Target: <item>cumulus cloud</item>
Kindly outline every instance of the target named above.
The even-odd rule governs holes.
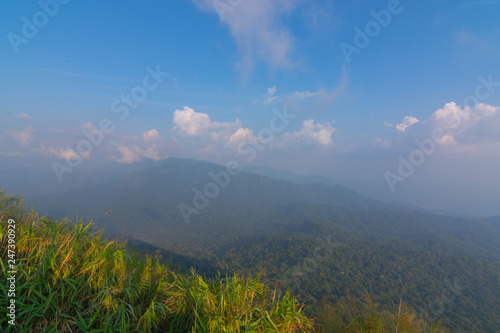
[[[135,162],[140,161],[140,157],[138,152],[139,148],[137,146],[129,147],[123,146],[119,146],[118,149],[122,156],[118,161],[120,163],[131,163]]]
[[[290,69],[294,67],[292,57],[294,39],[289,30],[284,25],[281,19],[285,15],[295,10],[297,6],[303,0],[254,0],[250,1],[246,0],[229,2],[218,0],[192,0],[198,7],[204,11],[217,13],[220,21],[228,27],[237,44],[242,57],[239,65],[246,76],[253,68],[256,59],[265,62],[273,69]]]
[[[132,163],[137,162],[145,158],[154,160],[158,160],[161,158],[166,158],[165,148],[168,146],[168,143],[162,139],[157,130],[154,128],[143,133],[142,138],[137,136],[122,136],[119,141],[114,141],[114,149],[118,150],[121,156],[120,157],[112,156],[120,163]]]
[[[160,155],[155,144],[145,149],[142,148],[137,145],[127,146],[118,146],[118,149],[122,157],[116,161],[122,163],[132,163],[140,161],[143,158],[147,158],[155,160],[160,160]]]
[[[323,124],[315,123],[313,118],[302,122],[303,127],[297,132],[288,133],[284,133],[283,138],[285,142],[293,143],[308,144],[316,144],[322,146],[326,146],[333,145],[332,136],[336,129],[331,126],[330,122],[326,122]]]
[[[257,140],[257,139],[253,134],[252,130],[251,130],[247,128],[243,128],[239,127],[229,138],[229,139],[225,145],[226,149],[227,148],[237,149],[238,146],[244,142],[248,142],[251,140]]]
[[[183,110],[175,110],[174,115],[173,122],[175,125],[174,129],[177,129],[184,134],[190,136],[196,136],[204,134],[207,130],[214,129],[218,127],[218,123],[213,123],[207,113],[200,113],[196,112],[191,108],[184,106]]]
[[[173,116],[174,114],[173,122],[175,125],[173,129],[177,129],[181,133],[187,136],[196,136],[209,135],[212,140],[217,140],[225,137],[229,137],[230,133],[241,127],[241,123],[237,118],[235,122],[219,122],[211,120],[208,114],[196,112],[191,108],[184,106],[182,110],[175,110]]]
[[[447,129],[452,128],[456,130],[462,130],[478,123],[482,119],[487,116],[493,116],[499,109],[499,107],[495,107],[487,104],[481,103],[477,104],[472,110],[469,106],[463,108],[452,102],[445,104],[444,107],[434,112],[431,119],[435,121],[436,125]]]
[[[154,141],[159,139],[161,138],[157,130],[156,129],[152,129],[148,131],[144,133],[143,132],[143,137],[146,142]]]
[[[406,116],[405,118],[404,116],[403,122],[399,124],[396,124],[396,129],[401,132],[405,132],[407,128],[419,122],[420,121],[416,118],[412,116]]]
[[[421,140],[430,137],[450,152],[454,151],[459,152],[474,149],[485,149],[488,145],[493,143],[500,144],[500,107],[490,105],[483,103],[479,103],[473,106],[461,106],[453,102],[449,102],[431,114],[427,120],[418,123],[421,125],[411,131],[406,130],[410,126],[417,121],[406,116],[404,122],[396,125],[400,132],[405,132],[405,135],[399,136],[397,140],[393,140],[392,144],[400,144],[414,146],[416,140]]]
[[[36,141],[35,137],[32,133],[36,130],[33,126],[29,126],[20,131],[15,131],[9,128],[6,131],[7,135],[9,136],[15,140],[22,146],[27,146]]]
[[[434,112],[430,120],[433,127],[442,129],[444,131],[443,140],[449,143],[456,143],[456,139],[459,138],[463,141],[487,141],[493,139],[498,139],[499,135],[498,131],[498,127],[500,123],[500,107],[497,107],[483,103],[476,104],[474,108],[467,106],[461,107],[452,101],[440,109]]]

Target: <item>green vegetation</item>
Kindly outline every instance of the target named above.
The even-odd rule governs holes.
[[[283,290],[288,290],[306,304],[305,313],[316,318],[316,322],[329,328],[341,318],[351,318],[341,322],[348,323],[359,316],[348,310],[348,316],[340,316],[343,300],[349,293],[356,301],[358,309],[366,308],[366,291],[372,296],[373,304],[378,304],[378,317],[384,318],[385,327],[394,322],[386,314],[391,312],[394,317],[398,312],[400,299],[414,310],[415,322],[425,320],[429,326],[440,323],[454,332],[497,332],[500,325],[499,309],[500,281],[500,262],[423,251],[416,247],[393,239],[344,234],[338,229],[324,225],[311,234],[297,232],[254,241],[249,244],[236,245],[218,253],[212,261],[224,268],[231,269],[249,276],[260,273],[268,285],[276,285]],[[311,230],[316,229],[309,223],[306,229]],[[335,328],[328,332],[341,332]]]
[[[304,315],[302,305],[288,293],[278,298],[264,284],[254,279],[245,279],[235,274],[229,277],[206,280],[193,271],[187,275],[175,274],[153,256],[142,257],[126,249],[124,243],[104,241],[99,233],[92,233],[91,225],[80,221],[75,224],[64,221],[56,221],[25,210],[21,199],[6,196],[0,191],[0,248],[2,253],[0,326],[4,332],[220,332],[306,332],[312,330],[313,321]],[[16,221],[16,298],[17,315],[15,328],[7,323],[8,318],[5,306],[9,301],[4,283],[8,269],[6,263],[8,239],[7,224],[10,217]]]

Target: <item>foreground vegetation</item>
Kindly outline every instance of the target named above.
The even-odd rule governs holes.
[[[237,275],[206,280],[193,271],[189,274],[176,274],[163,265],[154,255],[143,257],[127,250],[123,243],[104,241],[99,233],[93,233],[90,225],[80,221],[74,224],[67,221],[56,221],[25,210],[21,199],[7,196],[0,192],[0,248],[2,255],[0,304],[0,324],[3,332],[244,332],[307,332],[313,329],[313,321],[305,316],[299,302],[288,293],[278,298],[264,284],[254,279],[245,279]],[[7,271],[8,233],[8,218],[16,221],[15,237],[17,270],[16,279],[16,326],[9,325],[5,305],[10,301],[5,284]]]

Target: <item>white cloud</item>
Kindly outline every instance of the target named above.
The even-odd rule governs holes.
[[[185,134],[189,136],[196,136],[201,135],[207,130],[217,127],[217,124],[212,123],[208,114],[195,112],[194,110],[186,106],[181,110],[174,110],[174,117],[173,121],[175,125],[175,127]]]
[[[309,144],[313,143],[322,146],[334,145],[331,136],[332,136],[336,129],[332,127],[330,123],[326,122],[323,124],[318,123],[314,124],[314,119],[310,119],[302,122],[303,127],[300,131],[291,133],[284,133],[283,138],[285,142],[305,144]]]
[[[499,135],[498,130],[498,126],[500,123],[500,107],[495,107],[491,105],[480,103],[475,105],[474,110],[468,106],[462,108],[453,102],[450,102],[440,109],[434,112],[430,119],[433,127],[442,129],[444,132],[443,141],[447,143],[456,143],[456,139],[459,138],[465,142],[473,140],[485,140],[498,139]]]
[[[145,149],[140,148],[138,145],[126,146],[123,145],[118,147],[118,149],[121,154],[121,158],[116,161],[122,163],[133,163],[139,161],[143,158],[147,158],[155,160],[160,160],[160,155],[155,144]]]
[[[183,110],[175,110],[173,122],[175,124],[174,129],[178,129],[183,134],[189,136],[196,136],[209,135],[211,139],[215,141],[220,139],[227,138],[238,128],[241,127],[241,123],[237,118],[235,122],[222,122],[212,121],[207,113],[199,113],[188,107],[184,106]]]
[[[260,60],[266,63],[273,69],[293,69],[292,55],[294,39],[288,29],[283,24],[281,20],[282,16],[293,11],[302,0],[245,0],[228,2],[220,0],[192,0],[200,9],[218,14],[220,21],[228,26],[231,33],[237,44],[242,57],[240,67],[246,76],[253,68],[255,60]]]
[[[498,107],[483,103],[479,103],[472,107],[468,106],[463,107],[453,102],[449,102],[439,109],[432,113],[430,117],[424,121],[418,123],[421,125],[411,131],[406,130],[408,127],[417,122],[417,119],[412,117],[405,117],[403,123],[395,125],[401,133],[406,131],[405,136],[399,136],[397,140],[392,140],[391,143],[396,144],[409,145],[409,147],[415,147],[415,140],[433,139],[448,152],[454,152],[467,151],[474,147],[479,150],[483,150],[483,147],[489,147],[493,143],[500,143],[500,107]],[[372,142],[372,144],[378,144],[378,142]]]
[[[500,107],[496,107],[482,103],[477,104],[473,110],[468,106],[462,108],[452,101],[451,103],[446,103],[444,107],[434,112],[432,119],[442,128],[451,128],[458,130],[473,126],[486,116],[494,116],[500,109]]]
[[[243,142],[247,142],[250,140],[257,140],[257,139],[253,134],[252,130],[251,130],[247,128],[242,128],[240,127],[230,136],[225,146],[227,148],[237,149],[238,145],[239,145]]]
[[[405,118],[404,116],[403,122],[399,124],[396,124],[396,129],[401,132],[405,132],[407,128],[419,122],[420,121],[416,118],[412,116],[406,116]]]
[[[146,142],[154,141],[159,139],[161,138],[157,130],[156,129],[152,129],[148,131],[144,133],[143,132],[143,137]]]
[[[29,126],[20,131],[16,131],[12,130],[9,127],[6,131],[7,135],[8,135],[17,141],[18,141],[21,146],[27,146],[36,141],[35,136],[34,137],[33,133],[35,130],[33,126]]]
[[[117,148],[122,155],[122,157],[117,161],[120,163],[131,163],[135,162],[140,161],[140,159],[137,146],[130,147],[122,146],[121,146]]]
[[[17,119],[27,120],[31,120],[32,118],[28,114],[21,112],[20,112],[14,116]]]
[[[41,154],[48,155],[52,155],[59,159],[63,159],[76,160],[80,158],[85,159],[87,159],[91,157],[89,153],[84,151],[81,155],[69,147],[65,149],[63,148],[58,148],[51,146],[45,146],[43,143],[38,150]]]
[[[388,127],[392,127],[394,124],[392,122],[388,122],[384,121],[384,126]]]

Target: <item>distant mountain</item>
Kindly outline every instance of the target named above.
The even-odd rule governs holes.
[[[266,167],[245,167],[244,171],[269,177],[275,179],[282,180],[299,184],[314,184],[339,185],[353,189],[365,196],[372,197],[377,197],[376,192],[371,187],[375,185],[358,180],[338,180],[320,175],[301,175],[289,171]],[[384,200],[385,202],[397,207],[425,211],[438,215],[441,215],[455,217],[474,218],[475,217],[457,212],[427,207],[402,201],[398,201],[393,198],[390,200]]]
[[[324,176],[318,175],[302,175],[298,174],[288,171],[267,167],[246,167],[242,170],[252,173],[260,175],[279,180],[301,184],[312,184],[316,183],[328,185],[337,185],[340,183],[333,179]]]
[[[205,243],[214,235],[220,233],[220,229],[233,231],[227,238],[236,239],[241,236],[254,234],[260,226],[276,228],[286,222],[278,207],[285,205],[305,203],[325,204],[329,206],[359,210],[387,209],[391,206],[363,196],[344,187],[319,184],[300,185],[245,172],[232,176],[228,174],[226,168],[215,164],[190,160],[170,158],[153,167],[144,170],[136,171],[106,182],[78,187],[59,193],[40,196],[28,201],[41,211],[49,214],[54,217],[67,217],[74,218],[78,215],[90,217],[109,232],[135,236],[142,235],[141,240],[157,243],[185,244],[188,239],[189,243],[200,244]],[[189,214],[188,220],[198,231],[193,233],[192,226],[188,226],[180,208],[180,204],[197,213]],[[214,197],[210,191],[219,191]]]
[[[495,216],[493,217],[488,218],[485,220],[492,222],[496,227],[500,228],[500,216]]]

